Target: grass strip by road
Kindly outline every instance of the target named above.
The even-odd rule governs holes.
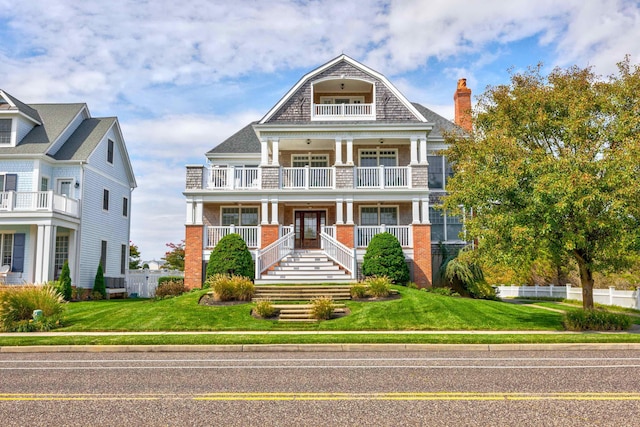
[[[282,344],[548,344],[571,343],[640,343],[640,334],[610,333],[524,334],[405,334],[311,334],[280,334],[266,335],[244,334],[239,332],[235,334],[145,335],[66,336],[8,336],[0,337],[0,347],[16,346],[55,345],[203,345]]]

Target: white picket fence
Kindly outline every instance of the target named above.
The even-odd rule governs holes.
[[[499,297],[504,298],[533,297],[544,297],[559,298],[582,301],[582,288],[576,288],[568,284],[564,286],[513,286],[503,285],[495,286]],[[593,298],[595,303],[636,309],[640,309],[640,292],[637,290],[618,290],[613,287],[606,289],[593,289]]]
[[[135,296],[143,298],[151,298],[155,297],[155,293],[158,286],[158,278],[166,276],[184,276],[183,272],[175,270],[153,270],[144,269],[140,270],[128,270],[126,277],[126,284],[127,292],[130,297]]]

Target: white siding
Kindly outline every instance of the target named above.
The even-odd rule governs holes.
[[[70,166],[58,167],[54,167],[50,176],[50,183],[52,189],[57,192],[57,179],[71,179],[81,184],[80,185],[79,188],[72,188],[71,193],[71,197],[77,199],[81,199],[82,190],[80,187],[82,184],[80,182],[82,173],[80,165],[75,166],[71,164]]]
[[[33,122],[31,122],[21,117],[16,120],[18,120],[16,140],[18,144],[28,133],[29,133],[34,126]]]
[[[17,183],[17,191],[24,192],[28,192],[33,191],[33,184],[34,180],[33,176],[34,164],[32,160],[5,160],[0,162],[0,172],[11,174],[18,174]]]
[[[114,132],[115,126],[113,126],[93,152],[89,157],[88,163],[93,167],[123,183],[128,183],[127,171],[125,165],[120,137]],[[114,145],[113,164],[109,164],[107,161],[108,138],[114,141]]]

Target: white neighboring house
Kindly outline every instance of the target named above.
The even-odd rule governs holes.
[[[137,185],[117,117],[97,118],[92,117],[86,104],[26,104],[0,89],[0,265],[10,265],[10,271],[5,280],[9,283],[43,283],[58,278],[65,260],[69,261],[73,286],[92,288],[98,265],[102,264],[107,285],[111,287],[123,287],[129,256],[131,192]]]

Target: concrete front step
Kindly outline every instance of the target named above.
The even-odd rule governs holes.
[[[276,301],[308,301],[320,297],[329,297],[335,300],[347,300],[351,298],[350,293],[350,287],[337,285],[319,286],[308,285],[310,286],[256,286],[253,300],[258,301],[264,299],[268,299]]]

